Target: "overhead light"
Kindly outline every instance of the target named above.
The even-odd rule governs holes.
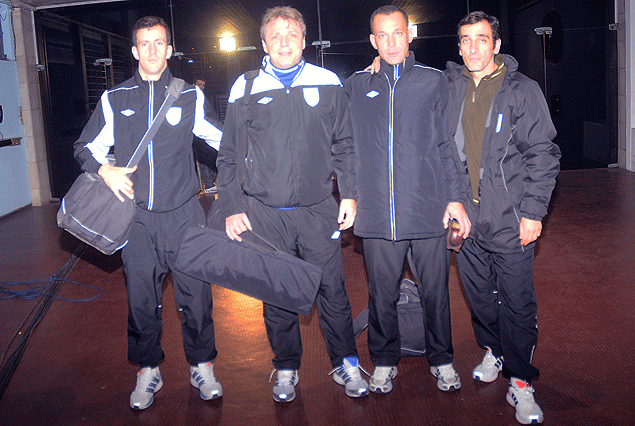
[[[235,51],[237,47],[237,45],[235,37],[229,36],[231,37],[223,37],[219,39],[219,47],[221,51],[230,52]]]

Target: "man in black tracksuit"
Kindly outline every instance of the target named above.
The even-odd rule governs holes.
[[[511,381],[506,400],[516,408],[516,419],[523,424],[543,423],[543,413],[534,399],[531,379],[538,377],[539,372],[531,363],[538,335],[536,294],[533,279],[534,245],[542,229],[541,220],[546,214],[559,166],[560,150],[552,141],[556,134],[544,97],[537,83],[517,71],[518,65],[512,56],[499,54],[501,40],[498,20],[481,12],[472,12],[459,23],[459,47],[465,66],[448,61],[446,73],[450,86],[449,121],[456,148],[455,159],[462,172],[466,207],[473,227],[472,232],[457,255],[460,276],[471,308],[473,327],[478,344],[486,350],[483,360],[473,371],[473,379],[485,382],[495,381],[500,371]]]
[[[127,284],[129,309],[128,322],[128,359],[141,366],[135,388],[130,397],[130,407],[141,411],[153,403],[154,395],[163,385],[158,365],[164,356],[160,341],[162,330],[162,283],[173,263],[183,233],[187,227],[206,223],[204,211],[196,196],[199,186],[192,149],[192,133],[213,144],[218,144],[222,135],[218,120],[205,110],[203,92],[191,85],[187,86],[168,111],[165,119],[138,165],[133,168],[124,168],[166,98],[167,88],[173,78],[166,64],[172,52],[169,28],[162,18],[144,17],[133,26],[133,55],[140,62],[135,76],[103,94],[94,112],[74,146],[76,158],[83,170],[99,174],[122,202],[124,196],[135,200],[137,207],[128,242],[121,252]],[[173,271],[175,299],[182,316],[183,341],[186,358],[190,364],[190,383],[199,390],[201,398],[207,400],[222,397],[222,387],[214,378],[212,361],[216,356],[210,285]],[[115,165],[110,165],[106,156],[114,146]]]
[[[450,216],[459,220],[462,236],[468,236],[470,224],[463,206],[458,202],[461,198],[459,173],[453,160],[445,113],[448,96],[447,80],[441,71],[418,64],[409,49],[408,18],[403,9],[393,6],[384,6],[375,11],[371,18],[371,42],[381,57],[380,72],[373,74],[365,71],[356,73],[344,83],[351,100],[351,109],[358,160],[357,182],[358,192],[358,215],[355,225],[355,234],[363,238],[365,261],[369,283],[369,314],[368,341],[370,354],[375,368],[370,381],[370,390],[377,393],[390,393],[400,358],[400,341],[397,312],[400,279],[404,269],[407,252],[411,250],[414,263],[411,267],[417,278],[419,291],[426,316],[426,350],[432,373],[437,379],[437,387],[442,391],[458,390],[462,384],[453,366],[453,355],[448,284],[450,253],[446,248],[444,228]]]
[[[355,216],[355,159],[351,125],[346,98],[339,79],[334,73],[307,63],[302,59],[306,30],[302,15],[291,7],[278,7],[268,10],[263,19],[261,29],[262,44],[267,55],[253,83],[246,112],[242,107],[246,86],[245,75],[239,77],[231,89],[223,136],[217,162],[220,211],[225,220],[227,235],[234,240],[242,241],[240,234],[249,230],[281,250],[293,254],[299,253],[304,260],[322,268],[323,276],[317,298],[318,315],[332,366],[334,381],[344,386],[347,396],[360,397],[368,394],[367,383],[361,378],[352,326],[351,308],[344,284],[340,231],[352,226]],[[278,375],[272,391],[275,402],[289,402],[295,399],[302,349],[298,314],[264,303],[263,311],[268,337],[275,356],[273,363]],[[341,199],[339,210],[333,195],[332,175],[336,173]],[[239,158],[240,143],[247,143],[247,158]],[[238,171],[238,163],[245,163],[244,180]]]

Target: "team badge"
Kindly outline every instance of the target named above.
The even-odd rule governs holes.
[[[303,89],[304,97],[306,102],[309,106],[314,107],[318,105],[320,99],[319,90],[317,87],[312,87],[310,88],[305,88]]]
[[[170,125],[175,126],[180,122],[182,114],[182,108],[180,107],[175,107],[173,106],[168,110],[166,116],[166,120]]]

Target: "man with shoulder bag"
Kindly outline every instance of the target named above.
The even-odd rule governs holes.
[[[154,395],[164,384],[157,364],[165,358],[160,341],[162,330],[162,283],[170,268],[173,273],[176,304],[182,316],[183,343],[186,357],[190,365],[190,383],[199,390],[201,399],[209,400],[221,397],[224,391],[214,375],[212,361],[216,356],[211,289],[209,284],[186,276],[172,269],[183,231],[188,227],[205,223],[204,211],[196,195],[199,187],[192,147],[192,133],[217,148],[222,135],[218,119],[205,108],[203,92],[191,85],[186,85],[178,98],[167,111],[164,121],[136,167],[124,167],[137,149],[139,142],[157,116],[173,77],[167,67],[167,61],[172,53],[170,29],[162,18],[149,16],[140,19],[132,29],[132,53],[139,62],[135,76],[103,94],[94,112],[75,145],[75,157],[85,171],[99,174],[121,202],[126,197],[135,201],[135,216],[128,235],[128,242],[122,250],[122,259],[126,276],[129,308],[128,323],[128,359],[140,367],[135,388],[130,397],[130,408],[143,411],[153,403]],[[114,146],[115,165],[108,164],[107,155]]]

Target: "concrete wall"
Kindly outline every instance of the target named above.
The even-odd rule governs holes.
[[[0,104],[3,110],[3,118],[0,124],[0,140],[20,140],[18,145],[0,147],[0,216],[18,209],[30,203],[31,199],[26,159],[26,143],[21,113],[21,102],[19,94],[18,74],[21,69],[16,61],[16,54],[13,33],[11,8],[4,3],[0,3],[0,15],[2,19],[2,40],[4,56],[0,63]]]
[[[633,146],[635,142],[635,97],[633,93],[635,77],[635,56],[633,52],[635,45],[635,32],[633,26],[635,22],[635,0],[617,0],[618,24],[618,44],[619,64],[618,79],[619,83],[618,100],[619,119],[618,124],[618,165],[630,171],[635,171],[635,151]]]

